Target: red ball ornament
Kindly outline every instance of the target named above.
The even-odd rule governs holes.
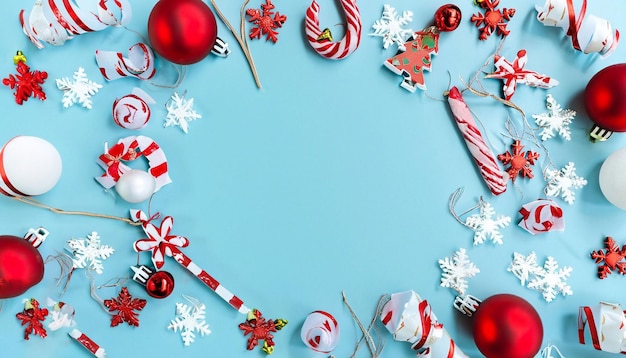
[[[44,275],[44,263],[41,255],[37,249],[30,243],[24,239],[15,236],[7,235],[0,235],[0,299],[11,298],[22,294],[30,288],[41,281]]]
[[[476,345],[482,354],[489,358],[533,358],[537,354],[541,347],[543,336],[543,327],[539,315],[532,305],[525,300],[517,296],[509,294],[498,294],[488,298],[479,305],[473,319],[473,335]]]
[[[609,66],[601,70],[593,76],[586,87],[584,94],[584,102],[586,110],[591,120],[595,123],[590,132],[590,140],[594,142],[607,140],[613,132],[626,132],[626,101],[623,100],[626,98],[626,63],[622,63]]]
[[[440,7],[436,10],[434,18],[435,20],[435,26],[439,31],[446,32],[452,31],[456,29],[459,25],[463,16],[459,7],[453,4],[447,4]]]
[[[217,35],[217,26],[215,16],[209,7],[201,0],[159,0],[153,8],[148,19],[148,35],[153,48],[156,52],[166,59],[177,64],[186,65],[199,62],[209,54],[216,41]]]
[[[147,280],[145,287],[148,294],[152,297],[162,299],[160,298],[165,298],[170,295],[173,291],[174,287],[174,279],[172,275],[168,272],[164,271],[159,271],[151,275]]]

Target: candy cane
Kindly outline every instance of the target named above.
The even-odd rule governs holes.
[[[68,335],[75,340],[90,352],[97,358],[104,358],[106,354],[105,349],[100,346],[89,337],[77,329],[73,329]]]
[[[468,149],[480,171],[483,178],[490,190],[494,195],[498,195],[506,191],[506,185],[508,178],[498,165],[496,161],[495,156],[485,141],[473,118],[471,113],[460,92],[457,87],[452,87],[449,92],[448,102],[458,127],[464,139]]]
[[[309,43],[317,53],[326,58],[336,60],[345,58],[357,49],[360,43],[361,33],[361,22],[359,10],[356,4],[356,0],[341,0],[341,5],[346,16],[347,26],[344,37],[338,42],[332,42],[332,39],[322,36],[324,32],[319,28],[319,12],[320,8],[316,1],[314,0],[306,12],[305,27],[307,38]]]
[[[144,80],[152,78],[155,74],[154,55],[151,49],[148,45],[142,43],[138,43],[129,48],[129,53],[128,58],[123,57],[122,53],[111,51],[104,51],[96,50],[96,62],[104,78],[108,80],[113,80],[129,76]]]

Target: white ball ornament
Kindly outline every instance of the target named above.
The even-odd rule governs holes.
[[[621,148],[607,157],[601,167],[599,174],[599,182],[600,188],[603,194],[608,201],[615,206],[626,211],[626,148]]]
[[[119,179],[115,185],[115,189],[122,199],[130,203],[140,203],[150,198],[155,191],[156,187],[156,181],[154,177],[145,171],[133,169],[123,174]]]
[[[16,136],[8,141],[0,150],[0,192],[6,195],[15,196],[34,196],[46,193],[56,185],[62,173],[62,159],[56,148],[49,142],[41,138],[32,136]]]

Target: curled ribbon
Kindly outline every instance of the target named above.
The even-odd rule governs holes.
[[[149,105],[155,103],[154,99],[144,91],[138,88],[134,88],[132,93],[115,100],[113,106],[113,120],[120,127],[133,130],[140,129],[146,126],[150,118],[151,112]]]
[[[600,350],[611,353],[619,353],[626,354],[626,320],[625,313],[620,304],[613,304],[604,302],[600,302],[599,304],[593,307],[587,306],[580,306],[579,311],[578,322],[579,342],[585,345],[585,327],[589,327],[589,334],[593,346],[596,350]]]
[[[114,80],[128,76],[137,78],[141,80],[146,80],[152,78],[155,74],[155,63],[153,51],[149,46],[143,43],[137,43],[129,48],[128,57],[123,57],[123,53],[112,51],[106,51],[96,50],[95,56],[97,64],[103,76],[106,80]]]
[[[564,229],[563,211],[555,202],[549,199],[539,199],[523,205],[519,212],[523,217],[518,225],[533,235],[552,231],[563,231]]]
[[[175,235],[170,235],[173,224],[173,217],[167,216],[162,220],[161,224],[158,228],[147,219],[145,213],[139,212],[134,214],[136,215],[131,214],[131,218],[135,221],[141,221],[143,230],[148,237],[135,241],[134,248],[137,252],[152,251],[152,259],[154,266],[158,269],[162,268],[164,264],[164,259],[166,255],[172,257],[175,253],[179,252],[178,248],[182,248],[189,245],[189,241],[186,237]]]

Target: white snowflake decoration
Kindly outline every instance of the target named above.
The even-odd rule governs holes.
[[[565,296],[574,294],[566,281],[572,271],[572,267],[567,266],[559,268],[556,260],[552,257],[548,257],[544,265],[542,270],[537,273],[535,277],[528,284],[528,288],[537,290],[542,292],[544,298],[547,302],[551,302],[559,293]]]
[[[373,26],[374,32],[369,35],[372,36],[382,37],[383,43],[383,48],[387,49],[391,44],[396,43],[400,51],[405,51],[406,49],[404,44],[411,35],[413,35],[413,30],[409,28],[402,28],[412,21],[413,12],[409,11],[403,11],[402,16],[398,16],[396,9],[385,3],[381,19],[375,21]]]
[[[101,244],[100,237],[97,232],[93,232],[84,239],[72,239],[68,240],[68,244],[71,250],[69,250],[74,255],[73,262],[73,268],[84,268],[95,271],[99,274],[102,274],[103,270],[102,260],[106,259],[114,253],[114,249],[110,246]]]
[[[536,124],[543,130],[539,133],[543,141],[554,137],[558,133],[563,138],[568,141],[571,139],[569,126],[576,115],[576,111],[569,109],[563,109],[549,93],[546,100],[546,106],[549,111],[550,112],[532,116],[535,120]]]
[[[166,105],[167,113],[164,125],[164,127],[176,126],[180,126],[184,133],[188,133],[188,122],[201,118],[201,115],[196,112],[193,108],[193,98],[186,100],[185,95],[181,96],[175,91]]]
[[[473,245],[483,244],[486,240],[491,239],[494,244],[503,244],[502,240],[503,236],[500,232],[499,229],[503,228],[509,225],[511,221],[511,217],[500,215],[494,218],[496,214],[490,203],[481,201],[479,205],[480,213],[468,217],[465,222],[465,225],[475,231]]]
[[[82,67],[79,67],[77,71],[73,75],[73,81],[67,78],[56,79],[56,84],[58,88],[64,92],[62,100],[63,105],[66,109],[76,103],[80,103],[84,107],[88,109],[92,108],[91,96],[93,96],[103,86],[88,79]]]
[[[539,273],[543,269],[536,263],[536,256],[535,252],[531,252],[529,255],[525,256],[519,253],[514,252],[514,257],[512,262],[507,270],[515,275],[520,281],[522,286],[525,286],[529,280],[529,278]]]
[[[467,279],[476,275],[480,270],[470,261],[465,249],[462,248],[455,252],[453,256],[438,260],[439,265],[442,270],[441,285],[443,287],[448,287],[453,289],[463,296],[468,287]]]
[[[168,329],[173,329],[175,332],[180,331],[185,346],[188,346],[195,341],[195,332],[199,333],[203,336],[211,333],[208,325],[205,321],[205,304],[199,304],[191,306],[181,303],[176,303],[176,313],[178,316],[170,322]]]
[[[49,330],[55,331],[61,328],[70,327],[75,326],[74,315],[75,312],[73,307],[69,304],[56,302],[49,298],[48,299],[48,306],[52,306],[52,309],[49,310],[50,316],[46,321],[51,320],[47,323]]]
[[[561,196],[569,205],[573,204],[575,200],[575,194],[572,189],[579,189],[587,184],[587,180],[582,177],[579,177],[576,173],[576,169],[573,162],[569,162],[565,167],[560,170],[550,169],[549,168],[545,170],[545,178],[547,182],[547,186],[545,187],[544,192],[547,196],[557,197]]]

